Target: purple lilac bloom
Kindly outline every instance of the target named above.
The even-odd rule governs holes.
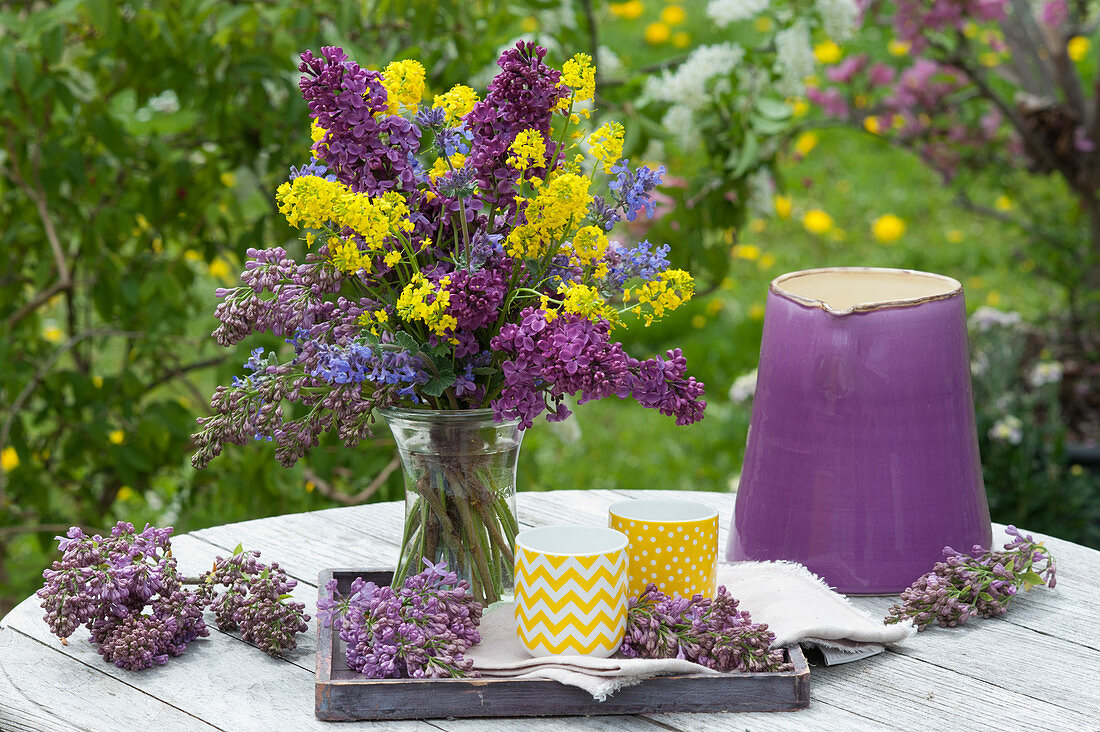
[[[605,319],[594,322],[581,315],[565,312],[548,322],[543,310],[528,307],[521,314],[520,323],[506,323],[491,343],[492,349],[507,356],[500,366],[504,375],[504,387],[492,406],[497,419],[519,419],[521,428],[533,426],[533,420],[547,410],[547,421],[563,421],[572,412],[562,403],[566,394],[578,394],[578,404],[615,395],[621,398],[633,397],[643,405],[675,417],[682,426],[702,419],[705,403],[699,399],[703,393],[703,384],[692,378],[685,379],[686,361],[678,349],[667,353],[667,357],[640,361],[626,354],[620,343],[609,343],[609,324]]]
[[[783,649],[770,649],[775,637],[766,624],[753,623],[748,612],[738,610],[738,601],[732,597],[724,586],[719,586],[715,598],[711,599],[698,594],[689,599],[677,595],[667,596],[651,583],[642,595],[629,601],[626,629],[621,651],[627,658],[676,658],[688,660],[719,671],[764,672],[788,671],[793,667],[784,658]]]
[[[468,648],[481,640],[478,628],[482,615],[482,606],[470,596],[468,583],[447,570],[445,564],[434,565],[426,560],[427,568],[419,574],[409,577],[400,588],[381,587],[357,577],[353,582],[347,599],[338,595],[335,582],[325,585],[331,596],[318,603],[325,607],[324,622],[333,624],[347,645],[347,665],[370,678],[448,678],[478,675],[472,670],[472,660],[463,657]]]
[[[990,618],[1007,612],[1010,603],[1022,586],[1026,591],[1034,585],[1043,584],[1052,588],[1056,585],[1055,561],[1048,551],[1030,535],[1024,536],[1013,526],[1008,526],[1005,531],[1011,538],[1002,551],[988,551],[980,546],[973,546],[971,556],[948,547],[944,548],[944,561],[936,563],[931,570],[901,593],[901,603],[890,608],[885,623],[896,623],[910,619],[918,630],[923,630],[935,621],[942,627],[953,627],[975,617]]]
[[[655,171],[645,166],[640,166],[635,170],[630,170],[628,159],[624,159],[612,167],[612,171],[616,176],[614,180],[609,181],[608,188],[615,192],[616,201],[623,211],[627,220],[634,221],[639,211],[645,210],[647,217],[652,218],[655,211],[655,203],[651,197],[651,193],[661,182],[666,169],[662,165]]]
[[[468,164],[476,171],[486,208],[499,207],[509,212],[515,209],[514,186],[520,173],[506,163],[510,145],[520,131],[533,128],[539,130],[547,142],[547,167],[536,170],[549,170],[557,153],[551,138],[550,129],[553,112],[559,101],[568,95],[568,90],[560,85],[560,72],[543,61],[547,50],[531,42],[521,42],[503,52],[497,62],[501,69],[489,85],[485,99],[476,103],[463,120],[472,134],[472,157]]]
[[[375,195],[394,189],[410,193],[416,186],[416,171],[409,163],[410,153],[415,154],[419,148],[420,128],[398,115],[388,115],[388,95],[377,72],[365,70],[349,59],[340,47],[322,47],[322,57],[317,57],[309,50],[302,53],[299,68],[303,75],[299,83],[311,115],[327,133],[312,148],[340,181],[356,191]]]

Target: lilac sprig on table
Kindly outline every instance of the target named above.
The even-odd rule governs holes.
[[[83,624],[101,656],[116,666],[134,671],[165,663],[169,657],[181,655],[192,640],[209,635],[203,610],[214,609],[219,629],[239,628],[244,638],[271,654],[296,647],[293,634],[307,630],[303,603],[286,602],[295,583],[275,563],[269,568],[257,562],[259,553],[238,551],[229,561],[218,557],[213,570],[196,579],[181,577],[171,553],[170,537],[174,529],[148,526],[140,532],[129,522],[119,522],[108,536],[88,536],[78,527],[71,527],[65,537],[57,537],[63,556],[43,572],[44,586],[37,592],[50,630],[64,642]],[[218,593],[219,584],[229,589]]]
[[[790,671],[792,667],[784,658],[783,649],[770,649],[775,637],[766,624],[753,623],[748,612],[738,610],[738,601],[730,595],[724,586],[719,586],[716,597],[711,599],[698,594],[689,599],[678,595],[666,596],[653,584],[649,584],[645,592],[629,602],[625,635],[620,651],[628,658],[675,658],[688,660],[719,671],[764,672]]]
[[[326,584],[327,595],[318,601],[318,618],[324,626],[334,626],[347,646],[346,655],[348,666],[370,678],[456,678],[479,675],[472,668],[472,660],[463,656],[469,647],[480,641],[479,626],[484,608],[469,593],[469,584],[446,569],[446,563],[433,564],[425,559],[426,569],[417,575],[408,577],[400,587],[379,586],[360,577],[354,580],[346,597],[338,591],[336,578]]]
[[[1056,586],[1055,561],[1047,549],[1030,535],[1024,536],[1011,524],[1005,531],[1013,539],[1004,546],[1004,551],[988,551],[977,545],[972,548],[973,555],[964,554],[949,547],[944,548],[945,559],[901,593],[901,604],[891,607],[885,621],[888,625],[911,618],[917,630],[923,630],[935,621],[942,627],[953,627],[975,617],[988,618],[1003,614],[1021,587],[1026,591],[1037,585]]]

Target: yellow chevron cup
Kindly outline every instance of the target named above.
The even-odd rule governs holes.
[[[515,615],[519,639],[532,656],[581,655],[607,658],[617,650],[624,636],[627,605],[627,538],[620,532],[600,527],[570,526],[547,526],[523,531],[516,536],[515,569]]]
[[[716,588],[718,525],[718,510],[694,502],[668,499],[634,499],[615,503],[609,509],[609,526],[626,534],[629,540],[629,572],[628,595],[633,598],[641,595],[648,584],[655,583],[664,594],[691,597],[698,593],[713,598]]]

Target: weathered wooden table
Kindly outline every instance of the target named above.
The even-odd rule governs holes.
[[[313,718],[316,628],[302,637],[299,648],[284,659],[275,659],[216,629],[163,666],[132,674],[104,663],[80,629],[65,647],[48,632],[35,597],[24,601],[0,622],[0,730],[275,730],[342,729],[359,726],[383,729],[503,730],[520,729],[679,729],[700,732],[723,729],[999,729],[1100,730],[1100,553],[1062,540],[1043,537],[1057,559],[1059,580],[1056,590],[1036,589],[1018,599],[1008,616],[953,629],[934,628],[879,656],[846,665],[811,669],[811,708],[800,712],[736,714],[663,714],[613,717],[434,720],[428,722],[326,723]],[[241,542],[277,562],[300,581],[294,595],[314,611],[318,571],[335,567],[387,567],[395,563],[404,506],[386,503],[277,517],[210,528],[174,538],[174,552],[183,571],[195,575]],[[642,492],[593,490],[519,494],[520,521],[526,526],[560,523],[604,524],[609,503]],[[645,492],[646,496],[671,495],[705,502],[720,509],[722,530],[727,528],[735,497],[728,494]],[[882,615],[893,598],[854,598],[858,605]],[[995,541],[1004,541],[999,527],[995,527]]]

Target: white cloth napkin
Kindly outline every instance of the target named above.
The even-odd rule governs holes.
[[[912,635],[913,629],[907,625],[887,625],[859,610],[801,565],[777,562],[744,562],[733,564],[720,564],[717,579],[740,603],[739,608],[750,613],[754,622],[765,622],[776,636],[775,647],[804,642],[844,649],[865,649],[871,644],[894,644]],[[513,603],[502,603],[487,611],[480,626],[482,641],[465,653],[483,677],[506,678],[544,678],[585,689],[599,702],[618,689],[636,684],[649,677],[676,674],[715,674],[719,672],[688,661],[673,659],[628,659],[618,654],[606,659],[577,656],[530,657],[517,637]]]

